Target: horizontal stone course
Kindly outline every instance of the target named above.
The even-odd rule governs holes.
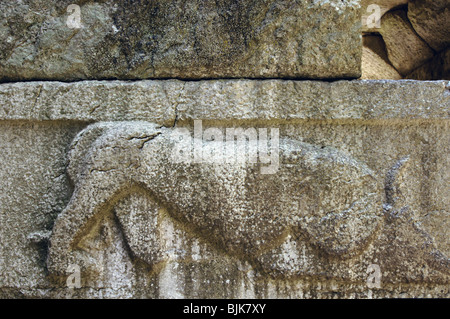
[[[183,79],[228,78],[289,78],[332,79],[355,78],[360,77],[361,51],[361,29],[359,0],[298,1],[282,0],[250,0],[242,1],[226,0],[212,1],[194,0],[116,1],[112,0],[94,1],[27,0],[18,2],[14,0],[2,0],[0,6],[0,81],[47,80],[118,79],[178,78]]]
[[[199,119],[210,120],[275,120],[279,119],[316,120],[407,120],[418,119],[437,120],[448,119],[450,114],[450,94],[448,81],[426,81],[422,82],[410,80],[392,81],[382,80],[322,82],[315,81],[265,80],[261,81],[243,80],[182,81],[176,80],[151,81],[153,80],[133,82],[119,81],[86,81],[69,83],[55,82],[41,82],[9,83],[0,85],[0,120],[50,120],[101,121],[146,120],[168,126],[179,120]]]

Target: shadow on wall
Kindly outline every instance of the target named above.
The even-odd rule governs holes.
[[[362,0],[363,43],[362,66],[362,75],[360,79],[405,79],[428,80],[450,80],[450,1],[444,0]]]

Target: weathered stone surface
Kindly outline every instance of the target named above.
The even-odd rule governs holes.
[[[407,18],[405,10],[395,10],[385,14],[382,19],[380,32],[386,45],[388,56],[391,63],[401,75],[405,75],[421,65],[434,56],[434,52],[416,33]]]
[[[410,0],[408,6],[408,17],[414,29],[424,41],[426,41],[432,48],[438,52],[450,46],[450,6],[448,0]]]
[[[180,81],[168,80],[159,82],[155,81],[132,82],[118,81],[83,81],[71,83],[53,82],[8,83],[0,85],[1,119],[21,120],[63,120],[96,121],[143,119],[168,125],[175,120],[175,107],[185,84]]]
[[[4,297],[191,298],[285,298],[448,297],[450,279],[448,221],[450,173],[448,156],[450,142],[448,81],[342,81],[334,83],[272,80],[264,81],[239,80],[187,82],[171,81],[61,83],[51,82],[0,84],[0,163],[0,235],[0,295]],[[180,163],[176,165],[167,160],[174,130],[184,128],[193,134],[192,119],[202,119],[204,130],[242,127],[248,129],[278,128],[280,137],[279,174],[260,174],[260,163],[227,166]],[[64,258],[81,266],[81,288],[67,289],[67,274],[56,275]],[[367,286],[370,265],[378,265],[381,273],[380,288]],[[121,188],[117,180],[142,180],[138,187]],[[94,106],[87,102],[90,95],[98,96],[98,108],[89,114]],[[125,106],[130,96],[136,96],[134,108]],[[99,184],[91,193],[86,186],[95,185],[96,178]],[[83,206],[97,207],[92,215]],[[66,246],[66,239],[77,244]],[[365,203],[357,209],[358,199]]]
[[[297,1],[279,0],[251,1],[237,1],[231,0],[209,1],[178,0],[168,1],[78,1],[6,0],[0,2],[0,81],[35,80],[122,79],[177,78],[189,79],[234,77],[261,78],[356,78],[360,76],[361,53],[359,0]],[[79,11],[69,11],[68,5],[79,3]]]
[[[72,83],[49,82],[9,83],[0,85],[0,120],[58,120],[66,121],[71,120],[88,122],[107,121],[143,120],[171,127],[177,121],[197,119],[230,121],[231,120],[341,120],[345,121],[362,120],[384,120],[425,119],[449,119],[449,98],[446,81],[427,82],[403,81],[340,81],[334,82],[267,80],[262,81],[236,80],[190,81],[166,80],[133,82],[115,81],[87,81]]]
[[[381,36],[375,36],[373,35],[369,36],[367,35],[363,37],[362,71],[361,79],[392,79],[397,80],[403,78],[395,69],[390,63],[388,59],[386,49],[383,40]]]
[[[92,125],[78,135],[70,149],[68,171],[75,187],[72,197],[68,205],[55,222],[52,234],[48,265],[50,272],[64,275],[69,264],[77,263],[87,269],[83,261],[70,259],[70,251],[78,246],[82,232],[97,220],[117,197],[142,189],[152,194],[155,205],[167,208],[171,217],[181,222],[199,237],[229,254],[251,261],[291,236],[304,232],[310,239],[310,243],[327,253],[339,257],[359,255],[361,250],[380,226],[382,213],[382,188],[369,168],[335,149],[321,146],[316,146],[285,138],[277,141],[277,149],[272,149],[276,140],[271,136],[270,163],[250,162],[245,156],[254,156],[246,148],[229,151],[222,140],[210,141],[196,138],[179,142],[180,134],[174,129],[161,129],[150,122],[104,122]],[[152,265],[163,261],[154,258],[158,251],[153,243],[146,245],[140,240],[134,245],[130,245],[133,254]],[[127,238],[136,236],[136,227],[142,228],[145,233],[151,234],[157,232],[157,223],[144,223],[148,218],[130,220],[123,225],[123,217],[121,221]],[[200,162],[194,159],[198,147],[204,148]],[[268,263],[259,267],[275,273]],[[175,159],[181,147],[184,153],[180,159]],[[206,149],[214,149],[212,156]]]
[[[404,77],[410,79],[423,80],[437,80],[441,79],[450,80],[450,48],[449,48],[436,55],[433,59],[412,71],[412,72]]]

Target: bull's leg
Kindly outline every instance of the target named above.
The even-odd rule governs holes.
[[[48,260],[47,264],[50,272],[64,274],[71,261],[71,251],[81,238],[84,232],[100,213],[110,210],[114,203],[113,199],[122,192],[125,192],[131,183],[122,172],[112,170],[110,171],[92,171],[77,184],[69,203],[56,220],[50,242],[50,246]]]

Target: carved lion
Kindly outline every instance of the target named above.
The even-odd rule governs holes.
[[[287,235],[300,232],[309,238],[310,243],[325,253],[342,258],[359,254],[378,229],[383,216],[382,203],[382,190],[373,173],[366,165],[331,147],[321,147],[282,137],[279,142],[279,170],[273,174],[260,174],[260,163],[175,163],[171,157],[178,141],[171,128],[163,128],[149,122],[104,122],[91,125],[78,134],[71,146],[68,156],[68,174],[74,185],[74,190],[69,203],[56,220],[51,238],[48,265],[50,272],[63,273],[67,269],[71,251],[75,250],[86,232],[101,214],[112,209],[118,200],[138,189],[144,189],[177,220],[213,245],[235,256],[256,256],[264,254],[283,242]],[[151,265],[151,256],[132,246],[132,252]],[[157,225],[148,225],[149,232]]]

